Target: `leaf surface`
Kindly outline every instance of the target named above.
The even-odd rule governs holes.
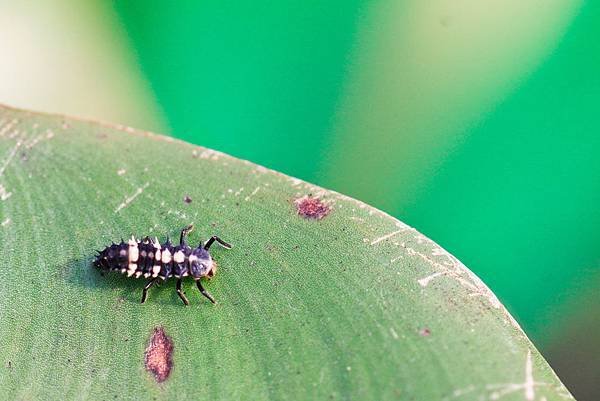
[[[482,282],[449,253],[417,231],[386,214],[356,200],[221,153],[135,129],[2,108],[0,112],[0,235],[3,245],[0,249],[0,391],[6,399],[76,399],[345,400],[557,400],[573,399],[506,310]],[[90,266],[95,250],[132,235],[177,238],[180,228],[194,222],[193,244],[216,234],[235,246],[230,250],[214,247],[211,251],[218,264],[218,274],[204,285],[219,302],[212,306],[188,280],[183,287],[192,304],[186,308],[176,295],[173,280],[150,290],[146,304],[139,304],[144,281],[116,274],[102,275]]]

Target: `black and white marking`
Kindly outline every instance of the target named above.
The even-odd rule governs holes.
[[[227,249],[231,249],[231,245],[213,235],[205,244],[201,242],[197,248],[191,248],[186,241],[186,236],[193,230],[193,224],[181,230],[180,244],[175,246],[169,239],[161,245],[156,237],[152,240],[148,237],[138,240],[132,236],[127,242],[122,241],[118,245],[114,243],[98,253],[93,266],[104,270],[119,272],[135,278],[144,277],[150,279],[144,287],[141,303],[145,302],[148,289],[153,285],[171,278],[177,278],[176,288],[179,296],[186,306],[189,302],[181,290],[182,278],[190,276],[194,279],[200,292],[214,304],[214,298],[203,287],[201,283],[201,277],[211,278],[216,272],[216,265],[209,252],[209,248],[215,241]]]

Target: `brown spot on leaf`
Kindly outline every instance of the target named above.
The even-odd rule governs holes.
[[[430,335],[431,334],[431,330],[429,328],[425,327],[421,329],[420,328],[419,333],[420,335],[425,337]]]
[[[297,209],[298,215],[305,218],[310,219],[314,219],[319,220],[328,215],[331,211],[331,207],[326,204],[319,199],[311,196],[312,195],[308,195],[301,198],[296,199],[294,203]]]
[[[169,376],[173,366],[172,354],[173,352],[173,341],[165,332],[163,327],[156,327],[154,330],[149,342],[148,346],[145,351],[144,363],[147,371],[153,374],[155,380],[159,383],[164,382]]]

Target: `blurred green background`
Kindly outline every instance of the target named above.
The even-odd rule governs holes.
[[[554,0],[506,1],[447,0],[423,1],[360,0],[253,2],[169,2],[147,1],[80,2],[53,0],[31,6],[5,2],[0,19],[0,102],[23,107],[92,117],[159,131],[244,158],[363,200],[403,220],[442,245],[478,274],[506,305],[578,400],[594,400],[600,388],[600,2]]]

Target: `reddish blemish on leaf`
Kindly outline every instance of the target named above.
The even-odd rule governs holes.
[[[147,371],[153,374],[155,380],[159,383],[164,382],[169,376],[173,366],[172,354],[173,352],[173,341],[165,332],[163,327],[156,327],[154,330],[149,342],[148,346],[145,351],[144,364]]]
[[[425,337],[430,335],[431,334],[431,330],[429,328],[425,327],[419,330],[419,333],[420,335]]]
[[[328,215],[331,211],[331,207],[326,204],[319,199],[309,195],[298,199],[296,199],[294,203],[297,209],[298,215],[308,219],[314,219],[319,220]]]

